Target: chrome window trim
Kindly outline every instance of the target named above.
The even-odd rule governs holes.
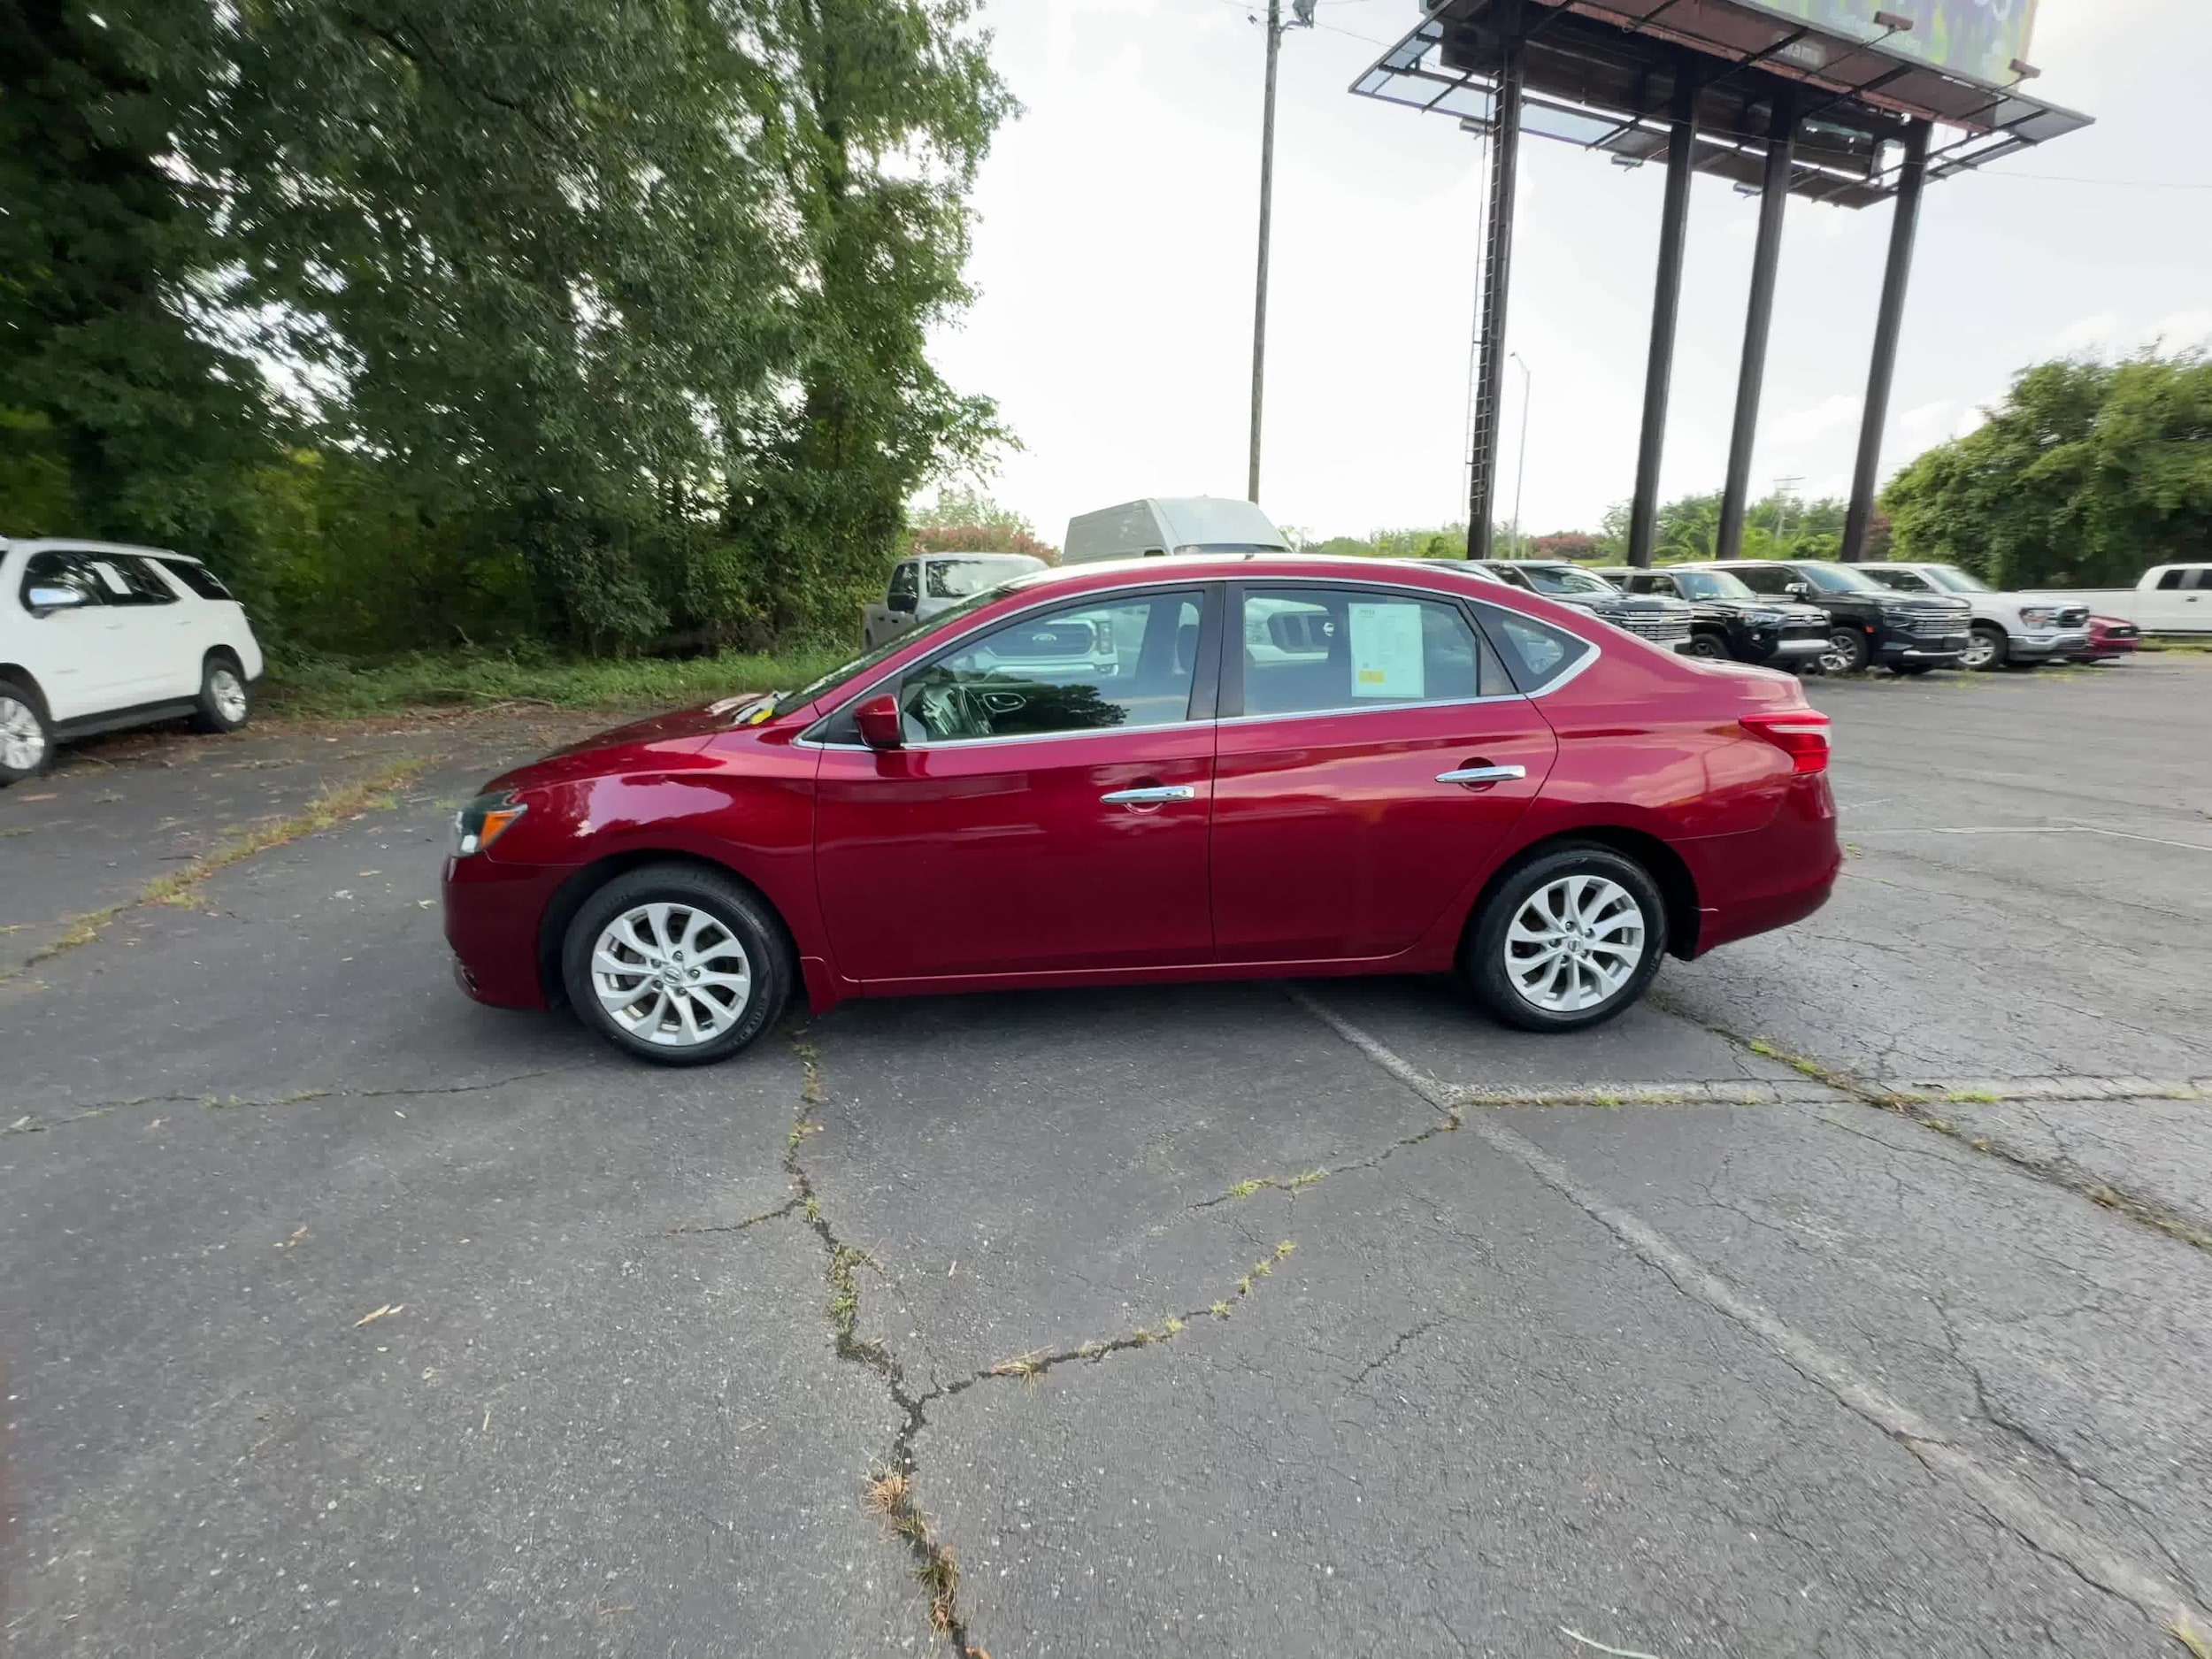
[[[1051,733],[1024,733],[902,745],[902,749],[932,749],[1018,742],[1033,742],[1165,730],[1177,726],[1215,726],[1307,718],[1409,709],[1454,707],[1516,700],[1533,702],[1571,683],[1605,654],[1596,641],[1548,618],[1529,618],[1586,646],[1586,651],[1573,665],[1538,690],[1445,701],[1386,703],[1281,714],[1217,717],[1206,721],[1177,720],[1155,726],[1112,727]],[[1233,579],[1218,576],[1196,578],[1187,573],[1179,578],[1161,577],[1093,591],[1094,595],[1133,593],[1165,588],[1188,588],[1237,579],[1253,586],[1331,587],[1382,591],[1494,608],[1525,615],[1492,597],[1365,578],[1335,575]],[[856,703],[878,694],[889,682],[907,672],[903,669],[843,698],[809,725],[808,731],[826,724]],[[1055,605],[1093,596],[1085,595],[1045,600],[1004,615],[984,626],[991,629]],[[830,743],[802,735],[792,740],[794,746],[825,750],[873,752],[864,743]],[[1469,572],[1461,574],[1509,593],[1528,592],[1494,578]],[[949,654],[972,634],[964,633],[939,649]]]

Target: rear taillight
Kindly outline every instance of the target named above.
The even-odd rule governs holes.
[[[1745,730],[1770,742],[1792,757],[1795,772],[1808,774],[1825,772],[1830,761],[1830,717],[1810,708],[1793,710],[1759,713],[1743,717],[1740,723]]]

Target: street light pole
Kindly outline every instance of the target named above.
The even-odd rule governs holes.
[[[1509,353],[1511,361],[1518,365],[1524,376],[1524,410],[1519,440],[1513,528],[1514,557],[1517,558],[1524,556],[1525,549],[1522,516],[1522,505],[1530,412],[1532,398],[1532,372],[1518,352]]]
[[[1279,59],[1281,37],[1287,27],[1312,27],[1316,0],[1292,0],[1297,20],[1286,25],[1281,17],[1281,0],[1269,0],[1266,20],[1267,45],[1252,376],[1248,498],[1256,503],[1260,494],[1265,346],[1271,232],[1271,205]]]

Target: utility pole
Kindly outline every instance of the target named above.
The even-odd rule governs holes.
[[[1519,440],[1513,525],[1514,556],[1517,559],[1525,556],[1525,541],[1522,517],[1522,505],[1530,412],[1532,400],[1532,373],[1525,359],[1517,352],[1509,353],[1510,360],[1519,366],[1524,377],[1524,407]]]
[[[1265,347],[1271,227],[1271,206],[1279,57],[1282,35],[1288,27],[1312,27],[1317,0],[1292,0],[1296,20],[1286,25],[1281,17],[1281,0],[1268,0],[1265,87],[1253,357],[1248,498],[1256,504],[1260,496]]]

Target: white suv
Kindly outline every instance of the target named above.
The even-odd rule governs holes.
[[[251,710],[251,687],[263,672],[263,656],[242,607],[203,563],[166,550],[76,541],[0,539],[0,787],[36,772],[50,761],[57,741],[185,716],[204,731],[229,732],[245,725]]]

